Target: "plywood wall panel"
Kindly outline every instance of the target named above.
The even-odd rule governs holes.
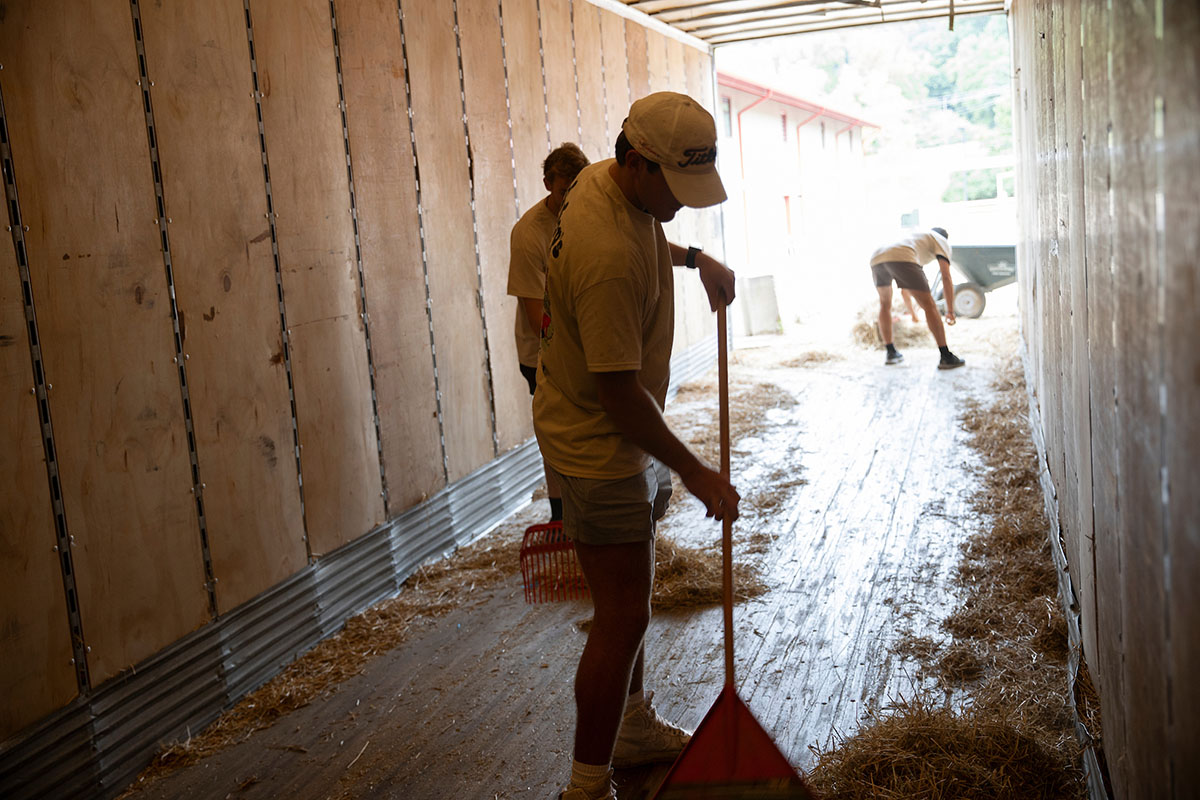
[[[169,297],[161,252],[130,7],[119,0],[86,5],[50,1],[9,6],[0,33],[0,52],[4,52],[5,102],[25,224],[34,301],[37,307],[65,509],[70,533],[92,681],[96,685],[206,622],[209,616],[178,374],[176,370]]]
[[[696,95],[696,99],[701,101],[702,105],[716,116],[716,107],[714,99],[715,83],[714,69],[712,56],[708,53],[699,53],[699,67],[700,73],[699,94]]]
[[[394,515],[444,488],[445,478],[426,297],[399,16],[396,0],[356,0],[336,3],[349,141],[353,159],[356,203],[377,398],[381,442],[390,513]]]
[[[1148,56],[1156,51],[1154,9],[1114,3],[1113,14],[1112,74],[1119,80],[1119,90],[1112,93],[1113,134],[1114,256],[1117,297],[1116,324],[1121,337],[1117,353],[1117,419],[1119,428],[1118,529],[1123,531],[1121,556],[1124,615],[1123,640],[1126,677],[1125,690],[1127,778],[1130,798],[1161,796],[1153,787],[1169,786],[1166,729],[1163,721],[1168,718],[1165,586],[1161,473],[1162,429],[1159,400],[1161,380],[1162,347],[1158,305],[1160,251],[1156,239],[1155,60]]]
[[[624,19],[625,31],[626,67],[628,71],[628,83],[631,103],[652,92],[648,44],[648,33],[645,27],[630,19]]]
[[[710,60],[706,54],[695,48],[684,46],[683,51],[686,87],[684,91],[703,105],[715,116],[715,109],[708,100],[711,95],[711,85],[713,77],[710,71]]]
[[[10,237],[0,240],[0,436],[5,444],[0,459],[0,576],[0,653],[0,686],[5,687],[5,701],[0,706],[0,742],[67,703],[78,693],[61,570],[55,549],[56,538],[36,396],[31,392],[34,382],[29,342],[17,260]],[[0,83],[0,89],[7,95],[9,87]]]
[[[1166,287],[1164,314],[1164,379],[1167,411],[1163,433],[1168,484],[1167,509],[1167,544],[1170,556],[1168,627],[1172,634],[1170,672],[1173,676],[1170,751],[1179,754],[1195,753],[1200,737],[1200,691],[1192,678],[1200,671],[1200,637],[1196,633],[1196,613],[1200,606],[1200,583],[1196,579],[1196,565],[1200,563],[1200,481],[1195,466],[1200,446],[1200,427],[1195,410],[1200,408],[1200,354],[1193,342],[1200,323],[1200,225],[1200,97],[1195,88],[1200,85],[1200,11],[1192,4],[1164,4],[1162,63],[1169,73],[1160,76],[1165,108],[1162,157],[1177,168],[1165,170],[1162,179],[1166,240],[1164,283]],[[1200,785],[1200,763],[1194,758],[1177,758],[1173,765],[1173,779],[1178,790]]]
[[[551,146],[555,147],[564,141],[578,143],[580,139],[579,103],[576,97],[576,73],[574,61],[574,45],[572,25],[572,0],[540,0],[541,24],[547,105]]]
[[[1071,349],[1067,365],[1070,383],[1068,427],[1070,444],[1069,454],[1075,479],[1070,488],[1074,509],[1072,529],[1076,537],[1076,551],[1072,556],[1073,583],[1080,607],[1088,609],[1081,622],[1085,653],[1093,658],[1096,651],[1094,541],[1092,512],[1091,437],[1089,408],[1091,392],[1088,361],[1089,340],[1088,295],[1085,243],[1087,226],[1084,197],[1084,185],[1087,178],[1084,165],[1084,149],[1086,142],[1084,99],[1081,91],[1083,78],[1082,49],[1079,45],[1082,11],[1078,3],[1069,3],[1065,9],[1064,26],[1065,113],[1066,128],[1071,134],[1068,164],[1070,179],[1066,204],[1066,231],[1072,256],[1070,294],[1068,300],[1071,318]]]
[[[684,50],[694,50],[675,38],[666,38],[668,89],[689,95],[689,84]]]
[[[441,398],[449,476],[451,483],[483,465],[494,456],[494,434],[482,324],[478,302],[479,279],[474,248],[470,187],[452,0],[425,1],[403,5],[403,19],[407,48],[417,159],[421,176],[421,203],[439,391]]]
[[[644,29],[644,37],[646,41],[648,72],[648,93],[671,90],[668,73],[667,54],[667,37],[655,30]],[[675,242],[686,241],[685,237],[680,228],[680,215],[671,221],[663,224],[664,232],[669,241]]]
[[[533,434],[528,386],[519,369],[512,324],[517,312],[517,299],[507,295],[510,231],[517,218],[511,145],[497,4],[492,0],[458,0],[458,20],[463,58],[464,93],[470,138],[480,262],[499,447],[502,453],[529,439]]]
[[[253,91],[244,9],[238,0],[224,0],[204,7],[147,4],[141,15],[149,74],[154,83],[155,119],[171,245],[173,270],[187,364],[193,420],[219,611],[229,610],[299,570],[307,561],[286,371],[282,357],[282,335]]]
[[[1052,208],[1054,216],[1054,272],[1052,276],[1056,291],[1057,312],[1050,324],[1055,327],[1060,346],[1060,354],[1054,372],[1058,405],[1053,414],[1057,421],[1058,457],[1061,466],[1060,485],[1068,487],[1077,485],[1077,470],[1074,460],[1074,420],[1078,417],[1072,404],[1074,399],[1073,368],[1075,313],[1071,299],[1076,264],[1072,247],[1071,230],[1068,226],[1074,146],[1081,132],[1068,125],[1067,109],[1070,102],[1067,89],[1067,45],[1065,12],[1069,2],[1051,5],[1051,26],[1053,83],[1054,145],[1055,182]],[[1071,573],[1075,573],[1081,538],[1077,525],[1077,491],[1059,492],[1060,539]]]
[[[646,29],[645,33],[647,53],[649,91],[654,92],[670,90],[672,88],[669,73],[667,46],[668,38],[656,30]]]
[[[1062,331],[1061,263],[1059,257],[1059,219],[1057,131],[1055,69],[1056,71],[1053,5],[1043,1],[1039,25],[1046,35],[1038,40],[1038,61],[1036,75],[1043,90],[1038,96],[1037,135],[1039,158],[1038,187],[1039,235],[1038,265],[1041,307],[1039,330],[1043,356],[1039,363],[1041,384],[1039,396],[1043,407],[1043,424],[1047,466],[1055,480],[1063,481],[1061,378],[1063,352]]]
[[[604,93],[606,109],[607,135],[607,147],[605,157],[613,156],[613,146],[629,109],[630,101],[630,86],[628,69],[624,18],[604,9],[599,9],[604,76]]]
[[[1120,548],[1117,533],[1117,465],[1113,455],[1117,450],[1115,332],[1116,295],[1112,270],[1112,220],[1109,203],[1111,168],[1108,139],[1110,86],[1106,75],[1111,12],[1096,3],[1083,6],[1082,76],[1084,93],[1083,122],[1087,135],[1084,152],[1085,251],[1088,315],[1088,376],[1090,399],[1092,505],[1095,557],[1095,650],[1086,653],[1101,698],[1106,746],[1111,742],[1116,752],[1123,748],[1124,731],[1121,635],[1122,625]]]
[[[384,519],[382,484],[359,293],[344,140],[341,123],[329,3],[320,0],[253,0],[251,7],[273,199],[277,226],[296,400],[305,507],[310,548],[314,555],[324,554],[372,529]]]
[[[548,127],[545,88],[541,69],[539,21],[536,3],[509,1],[502,6],[504,39],[519,213],[523,213],[545,195],[540,166],[551,148]]]
[[[613,149],[608,133],[602,34],[600,24],[600,9],[588,2],[577,0],[574,5],[575,56],[578,87],[581,133],[580,146],[591,161],[597,161],[609,156]]]

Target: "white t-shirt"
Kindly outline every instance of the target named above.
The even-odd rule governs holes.
[[[518,298],[543,299],[545,284],[546,264],[550,242],[557,224],[557,218],[549,209],[543,199],[525,212],[513,227],[510,236],[510,259],[507,289],[507,294]],[[519,363],[528,367],[537,367],[540,343],[540,330],[535,330],[531,325],[523,307],[518,299],[514,330]]]
[[[951,246],[945,238],[933,231],[927,231],[910,235],[893,244],[879,248],[872,255],[870,263],[871,266],[887,262],[915,263],[919,266],[924,266],[941,254],[948,262],[951,258]]]
[[[594,373],[636,370],[640,381],[662,408],[666,400],[674,325],[674,278],[669,247],[659,221],[630,204],[609,174],[612,158],[586,167],[578,176],[560,213],[559,228],[551,244],[546,290],[548,322],[543,338],[537,390],[533,402],[535,432],[544,458],[556,471],[575,477],[617,479],[640,473],[650,462],[650,456],[623,435],[600,405]]]

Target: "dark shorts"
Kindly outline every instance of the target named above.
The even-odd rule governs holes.
[[[536,367],[531,367],[521,364],[519,366],[522,376],[527,380],[531,396],[536,392],[536,379],[537,371]]]
[[[875,286],[880,287],[890,286],[893,280],[902,289],[930,292],[930,286],[923,270],[918,264],[907,262],[886,262],[871,266],[874,279]]]
[[[589,545],[620,544],[654,540],[656,521],[664,515],[672,493],[671,474],[669,468],[652,458],[650,465],[642,472],[627,478],[607,480],[572,477],[555,472],[562,490],[563,508],[563,531],[567,538]]]

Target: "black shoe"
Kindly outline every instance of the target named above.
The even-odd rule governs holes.
[[[938,370],[945,370],[954,369],[965,365],[966,361],[951,353],[941,356],[938,366]]]
[[[887,354],[885,362],[886,365],[893,365],[901,363],[904,358],[903,354],[897,351],[892,351]]]

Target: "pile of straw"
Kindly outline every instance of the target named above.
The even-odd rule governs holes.
[[[833,749],[820,754],[819,766],[810,778],[825,800],[913,800],[917,798],[944,798],[958,800],[987,800],[1029,798],[1061,798],[1077,796],[1074,785],[1061,768],[1059,756],[1012,721],[993,714],[981,714],[969,708],[960,713],[919,700],[903,702],[874,718],[853,736],[839,740]]]
[[[881,338],[878,323],[878,306],[862,307],[857,313],[851,328],[851,338],[858,346],[869,349],[883,349],[884,343]],[[893,343],[898,348],[932,346],[934,341],[925,323],[913,323],[906,317],[893,318]]]

